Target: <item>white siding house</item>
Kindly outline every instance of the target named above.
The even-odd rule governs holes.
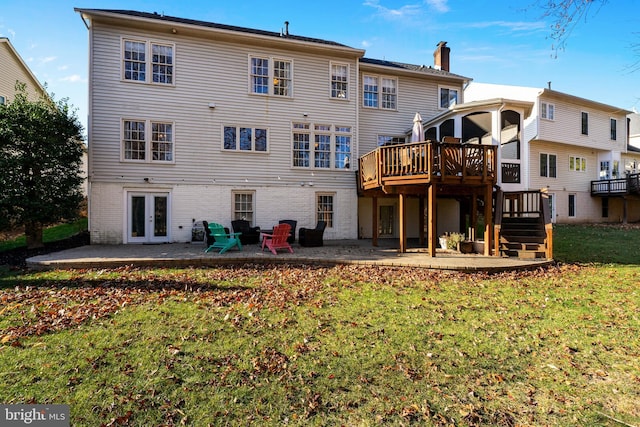
[[[191,241],[192,223],[203,219],[229,226],[232,219],[245,218],[261,228],[271,228],[282,219],[296,219],[299,227],[314,227],[320,215],[330,220],[324,238],[355,238],[357,231],[357,197],[352,160],[358,157],[358,60],[364,52],[337,43],[290,35],[287,30],[281,34],[136,12],[77,9],[89,27],[90,59],[90,99],[89,136],[90,158],[90,228],[92,243],[134,243]]]
[[[12,45],[8,38],[0,37],[0,104],[13,100],[15,95],[15,87],[17,82],[26,84],[26,92],[30,100],[37,100],[39,96],[45,93],[44,88],[31,71]]]
[[[470,102],[496,97],[501,97],[533,103],[530,116],[523,118],[522,157],[527,169],[522,174],[522,179],[519,185],[523,190],[545,189],[550,196],[554,220],[561,223],[582,222],[619,222],[625,219],[633,220],[640,219],[640,209],[628,209],[635,206],[633,202],[618,198],[591,196],[591,181],[624,178],[624,164],[621,157],[628,151],[627,124],[626,115],[630,112],[619,108],[549,89],[477,83],[473,82],[465,89],[465,101]],[[623,218],[626,209],[628,218]]]
[[[279,33],[131,11],[76,9],[89,29],[90,62],[89,117],[89,207],[91,242],[112,244],[191,241],[193,223],[204,220],[229,226],[232,219],[246,218],[254,225],[270,230],[280,219],[296,219],[298,227],[313,227],[319,219],[328,220],[325,239],[351,239],[359,236],[359,210],[366,209],[367,202],[358,197],[355,172],[358,157],[388,138],[404,138],[416,112],[429,115],[438,111],[441,92],[448,98],[461,98],[463,85],[468,79],[448,73],[448,48],[441,42],[435,66],[417,66],[362,58],[365,51],[329,41],[293,35],[287,26]]]

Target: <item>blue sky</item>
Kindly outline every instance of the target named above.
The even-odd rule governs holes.
[[[447,41],[451,51],[451,72],[469,77],[478,82],[543,87],[550,81],[553,89],[626,109],[640,109],[640,24],[640,2],[636,0],[611,0],[602,7],[594,7],[588,16],[578,21],[571,31],[564,50],[555,52],[550,36],[551,20],[543,18],[543,11],[535,5],[536,0],[328,0],[309,2],[281,0],[276,2],[206,0],[175,1],[111,0],[79,1],[57,0],[0,0],[0,36],[7,37],[40,81],[46,83],[57,99],[66,98],[77,108],[78,116],[86,126],[87,106],[88,31],[73,7],[86,8],[129,9],[280,32],[288,20],[290,33],[330,40],[366,50],[367,57],[432,66],[434,49],[439,41]]]

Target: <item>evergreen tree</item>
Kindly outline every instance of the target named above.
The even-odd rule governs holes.
[[[29,101],[26,92],[26,85],[17,82],[15,99],[0,106],[0,230],[24,226],[28,248],[43,247],[42,234],[43,227],[60,221],[73,219],[77,217],[83,196],[81,188],[84,179],[81,175],[81,167],[84,150],[82,127],[74,111],[70,109],[66,99],[55,102],[52,97],[42,96],[36,101]]]

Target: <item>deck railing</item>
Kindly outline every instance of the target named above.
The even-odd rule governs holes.
[[[626,178],[603,180],[591,181],[591,194],[597,196],[619,195],[632,194],[640,194],[640,174],[634,173],[626,176]]]
[[[414,143],[393,145],[380,147],[366,154],[360,158],[360,181],[362,188],[366,189],[378,187],[382,185],[415,182],[428,182],[461,183],[473,181],[496,183],[496,147],[488,145],[451,143],[443,143],[428,141]]]

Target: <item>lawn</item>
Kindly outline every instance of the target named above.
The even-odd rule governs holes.
[[[248,265],[243,268],[81,270],[31,273],[15,271],[0,275],[0,403],[57,403],[70,405],[73,426],[127,425],[132,426],[188,425],[338,425],[601,426],[640,425],[640,269],[624,251],[617,260],[597,264],[578,242],[568,243],[561,240],[583,238],[586,232],[567,228],[557,232],[556,247],[563,258],[576,260],[543,270],[492,275],[436,272],[423,269],[356,266],[329,267]],[[615,235],[625,240],[636,237],[633,229]],[[594,233],[588,245],[596,245],[600,233]]]

